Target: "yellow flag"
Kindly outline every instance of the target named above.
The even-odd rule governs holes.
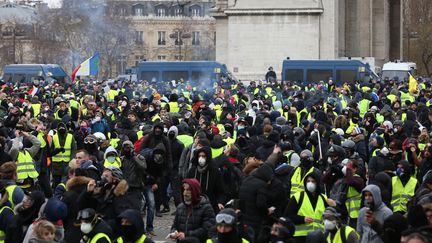
[[[417,80],[411,75],[413,74],[409,74],[409,93],[411,93],[412,94],[417,92],[418,90]]]

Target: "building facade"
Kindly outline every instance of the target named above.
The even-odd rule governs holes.
[[[209,10],[214,4],[212,0],[189,1],[165,1],[161,0],[157,1],[136,1],[121,0],[113,1],[109,0],[109,11],[111,15],[130,17],[134,35],[134,46],[131,54],[120,57],[117,65],[118,73],[123,73],[126,67],[134,67],[139,61],[146,60],[164,60],[168,61],[181,60],[215,60],[215,54],[216,22],[213,17],[209,16]]]
[[[391,59],[399,58],[401,51],[401,12],[400,1],[382,0],[366,1],[348,0],[217,0],[215,6],[211,11],[213,16],[216,20],[216,60],[225,63],[237,78],[248,80],[263,79],[268,67],[272,66],[280,74],[282,62],[287,57],[293,59],[334,59],[346,57],[374,57],[377,66]]]

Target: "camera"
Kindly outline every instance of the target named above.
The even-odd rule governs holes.
[[[96,183],[96,187],[101,187],[105,186],[108,182],[106,178],[102,177],[101,180],[97,181]]]

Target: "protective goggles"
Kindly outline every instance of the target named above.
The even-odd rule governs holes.
[[[84,141],[85,144],[93,144],[97,142],[96,139],[92,138],[85,138]]]
[[[230,225],[234,223],[235,219],[235,217],[231,215],[222,213],[223,214],[217,214],[216,217],[216,222],[217,224],[221,224],[223,223],[228,224]]]

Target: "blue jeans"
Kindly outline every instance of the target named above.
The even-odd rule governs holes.
[[[154,218],[155,214],[155,200],[154,193],[151,188],[151,186],[146,186],[144,189],[143,193],[145,200],[145,207],[147,208],[146,219],[146,231],[153,231],[154,226],[153,225]]]

